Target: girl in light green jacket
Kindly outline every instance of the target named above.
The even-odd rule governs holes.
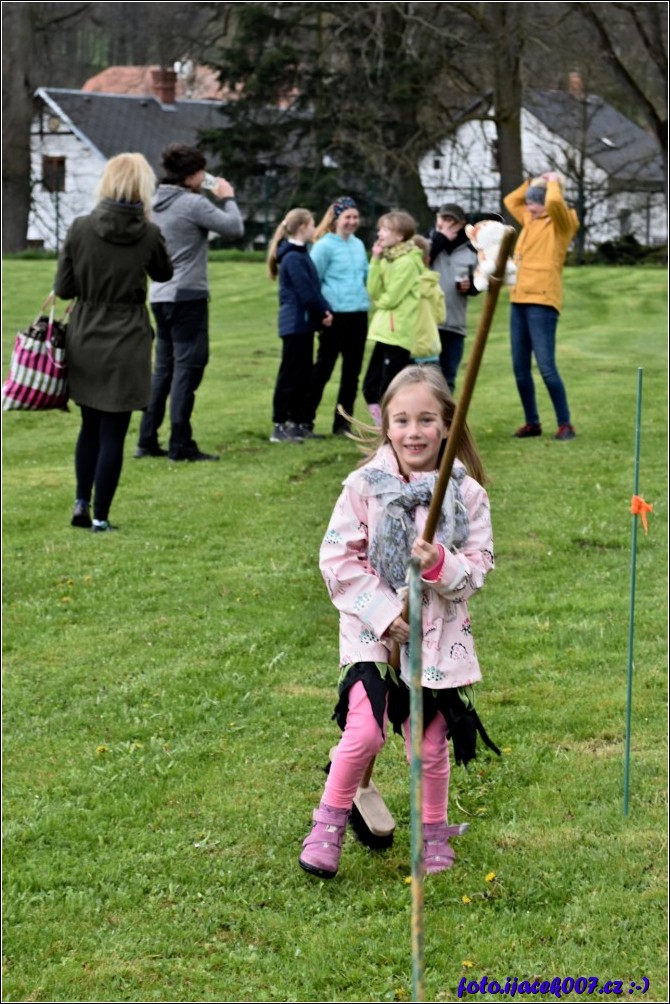
[[[368,339],[375,343],[364,381],[363,391],[366,402],[376,422],[379,417],[379,402],[392,379],[410,363],[421,298],[421,278],[424,268],[421,252],[412,239],[416,231],[416,222],[407,212],[393,211],[379,218],[377,240],[372,249],[372,256],[367,282],[367,289],[373,305],[373,313],[368,332]]]

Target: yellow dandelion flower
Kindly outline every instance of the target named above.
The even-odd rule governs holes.
[[[485,880],[487,882],[491,882],[496,878],[496,874],[493,870],[486,875]]]
[[[412,882],[412,876],[405,877],[404,884],[410,885]]]
[[[108,747],[107,747],[103,745],[99,745],[96,749],[96,754],[101,755],[107,752],[108,752]]]
[[[464,960],[461,965],[465,968],[472,968],[474,964],[472,961],[468,960]]]
[[[507,746],[509,747],[504,747],[502,748],[502,752],[507,754],[512,752],[512,747],[511,747]]]
[[[466,895],[462,895],[462,900],[463,904],[468,904],[472,902],[470,897]]]

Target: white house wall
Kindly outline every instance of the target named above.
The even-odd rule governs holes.
[[[423,158],[420,164],[420,175],[429,205],[435,210],[442,203],[457,202],[469,213],[488,211],[499,212],[501,208],[500,178],[495,166],[496,131],[494,121],[473,121],[462,124],[454,137],[445,141],[439,149]],[[584,165],[584,199],[587,227],[584,246],[591,249],[603,241],[617,239],[625,233],[633,233],[642,244],[661,244],[667,242],[667,216],[663,193],[621,192],[614,195],[607,193],[608,176],[591,161],[587,159]],[[545,125],[524,108],[521,119],[524,177],[531,177],[550,169],[557,170],[566,175],[574,174],[569,165],[574,164],[578,153],[564,140],[549,131]],[[580,202],[576,184],[567,181],[566,196],[569,203],[577,208]]]
[[[44,126],[40,129],[40,115],[34,119],[31,140],[31,174],[32,204],[28,226],[28,240],[49,250],[56,250],[61,246],[70,224],[76,217],[90,212],[96,204],[95,192],[105,167],[105,161],[102,157],[74,135],[62,121],[57,132],[47,128],[47,111],[44,112]],[[42,185],[42,160],[44,156],[65,158],[65,191],[57,193],[44,192]]]

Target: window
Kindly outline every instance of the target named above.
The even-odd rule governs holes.
[[[43,156],[42,161],[42,190],[52,193],[65,191],[65,167],[66,161],[65,157],[55,157]]]
[[[442,162],[440,157],[435,156],[433,159],[433,169],[436,170],[440,170],[442,165]]]

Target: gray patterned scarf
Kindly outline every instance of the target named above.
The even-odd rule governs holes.
[[[365,483],[360,490],[362,495],[380,497],[384,510],[378,531],[371,542],[369,550],[370,563],[377,573],[396,590],[405,585],[411,549],[417,534],[414,518],[415,509],[420,505],[429,506],[437,479],[437,474],[433,473],[419,480],[407,483],[384,471],[376,468],[364,468],[361,472]],[[453,471],[446,490],[435,537],[448,551],[463,546],[469,534],[469,520],[460,489],[460,484],[466,472],[464,468],[459,467]]]

